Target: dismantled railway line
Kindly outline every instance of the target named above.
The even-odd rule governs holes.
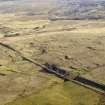
[[[4,43],[0,42],[0,45],[4,47],[9,49],[10,50],[14,51],[16,53],[21,57],[22,57],[22,59],[34,64],[35,65],[39,66],[40,67],[44,70],[50,73],[54,74],[63,79],[66,81],[70,81],[77,84],[92,90],[98,92],[98,93],[102,93],[105,94],[105,84],[98,83],[94,81],[90,80],[87,79],[83,77],[78,74],[74,75],[70,72],[64,69],[60,68],[55,65],[46,63],[47,64],[41,65],[43,64],[38,63],[33,60],[29,58],[24,56],[21,52],[12,47],[11,46]],[[1,75],[5,76],[2,74],[1,74]]]
[[[47,71],[57,75],[58,77],[62,78],[67,81],[71,81],[82,86],[95,91],[101,93],[105,94],[105,84],[103,84],[90,80],[83,77],[78,74],[74,75],[73,73],[69,72],[67,72],[67,70],[60,68],[55,65],[45,64],[45,67],[47,67],[46,71],[47,69]]]

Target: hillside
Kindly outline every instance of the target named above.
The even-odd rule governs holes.
[[[103,20],[93,21],[84,21],[80,20],[76,21],[72,20],[57,21],[43,20],[37,20],[26,18],[16,19],[12,14],[7,20],[3,14],[0,29],[0,33],[1,35],[0,42],[8,45],[21,52],[25,56],[32,59],[36,62],[43,64],[47,62],[59,65],[60,67],[64,67],[69,69],[76,73],[79,73],[85,77],[104,84],[105,82],[105,76],[104,78],[105,72],[104,73],[105,65],[105,59],[104,55],[105,49],[105,23]],[[93,104],[99,105],[104,102],[104,97],[91,90],[82,87],[78,85],[74,84],[70,82],[65,83],[60,79],[53,75],[43,72],[41,68],[36,66],[29,62],[23,60],[19,54],[15,52],[8,48],[3,47],[0,43],[0,85],[1,83],[0,92],[3,94],[0,94],[0,105],[20,105],[18,104],[27,105],[32,105],[31,103],[42,105],[50,104],[53,105],[63,105],[65,102],[65,105],[79,105],[83,104],[88,105],[95,105]],[[10,21],[12,18],[12,22]]]
[[[88,0],[42,0],[0,0],[0,105],[105,105],[105,94],[100,93],[76,84],[70,81],[66,82],[60,78],[50,73],[46,72],[41,68],[37,65],[34,64],[21,56],[31,59],[35,62],[42,64],[49,63],[58,65],[58,66],[66,69],[70,72],[81,75],[86,78],[105,85],[105,30],[104,11],[105,5],[104,1],[100,0],[96,0],[92,1]]]

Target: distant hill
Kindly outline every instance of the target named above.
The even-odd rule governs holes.
[[[54,17],[55,18],[59,18],[66,19],[64,18],[69,19],[101,19],[105,18],[105,0],[59,0],[59,7],[58,7],[54,10],[50,11],[49,13],[52,18]]]
[[[30,16],[37,15],[45,15],[49,17],[51,19],[104,19],[105,17],[105,0],[0,0],[1,4],[0,2],[0,11],[4,13],[9,13],[13,12],[12,13],[17,11],[23,14],[24,15]]]

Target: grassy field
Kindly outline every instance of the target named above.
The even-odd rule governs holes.
[[[32,59],[41,64],[48,62],[49,63],[53,63],[65,68],[69,69],[71,71],[78,73],[87,78],[101,83],[105,83],[105,25],[105,21],[103,20],[63,20],[51,21],[47,19],[39,19],[36,17],[27,17],[23,18],[22,16],[16,16],[16,14],[0,14],[0,42],[7,44],[19,51],[25,56]],[[11,50],[0,45],[0,73],[5,74],[0,76],[0,105],[65,105],[105,105],[104,101],[105,97],[93,91],[80,86],[75,84],[71,82],[65,82],[53,75],[43,72],[42,72],[41,68],[28,62],[23,60],[17,53]]]
[[[46,83],[45,84],[46,86],[39,91],[29,96],[21,97],[18,98],[12,102],[11,102],[5,105],[21,105],[19,104],[24,105],[56,105],[54,104],[59,105],[65,105],[63,104],[68,105],[94,105],[98,103],[99,99],[99,95],[98,95],[90,90],[84,88],[74,84],[70,82],[64,83],[63,81],[59,80],[54,77],[53,77]]]

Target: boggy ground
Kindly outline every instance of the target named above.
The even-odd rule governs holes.
[[[48,62],[53,63],[66,68],[74,72],[77,72],[89,79],[105,84],[105,28],[105,24],[104,20],[83,20],[79,21],[69,20],[63,20],[51,21],[47,19],[25,18],[20,17],[18,18],[11,14],[5,14],[0,16],[0,42],[7,44],[19,51],[25,56],[32,59],[41,64]],[[41,68],[29,62],[22,59],[20,55],[10,49],[4,47],[0,44],[0,101],[0,105],[65,105],[105,105],[104,99],[105,99],[104,95],[95,92],[70,82],[63,83],[65,82],[53,75],[43,72]]]

